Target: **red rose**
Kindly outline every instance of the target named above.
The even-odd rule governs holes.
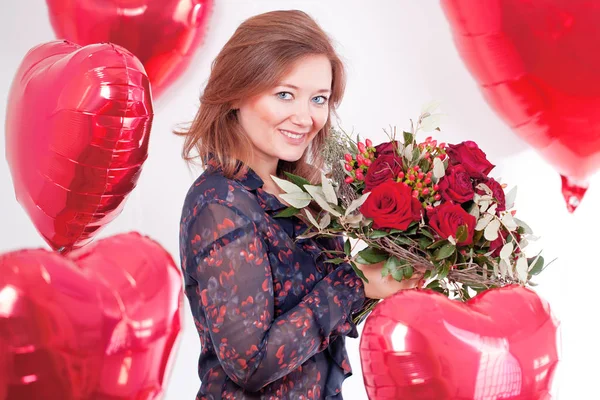
[[[506,229],[501,229],[498,236],[494,241],[490,242],[489,250],[494,252],[490,255],[493,257],[499,257],[502,249],[509,234]],[[520,233],[514,232],[513,234],[517,240],[517,244],[521,239]],[[518,253],[520,252],[519,248],[515,245],[514,253]]]
[[[375,145],[376,155],[391,154],[399,154],[397,153],[398,147],[398,141],[393,141],[389,142],[385,142],[376,146]]]
[[[406,230],[412,222],[420,220],[422,211],[422,206],[418,199],[413,197],[411,188],[408,185],[389,180],[375,187],[365,202],[360,209],[361,213],[367,218],[373,218],[373,227],[376,229],[385,228]]]
[[[463,203],[473,199],[474,195],[473,183],[470,176],[466,170],[462,165],[455,165],[449,167],[444,177],[439,181],[439,192],[444,199],[451,202]]]
[[[497,211],[504,211],[506,208],[506,202],[504,190],[498,181],[492,178],[487,178],[479,182],[487,185],[491,189],[493,197],[497,200]],[[484,195],[487,193],[481,189],[477,189],[478,194]]]
[[[386,181],[395,179],[402,170],[402,159],[392,153],[381,155],[376,158],[368,169],[365,178],[365,189],[368,191]]]
[[[474,141],[466,141],[456,145],[449,145],[446,150],[452,165],[459,164],[463,165],[466,170],[472,178],[485,178],[494,167],[487,159],[485,154]]]
[[[475,226],[476,226],[476,218],[468,213],[459,205],[448,203],[444,203],[430,210],[428,214],[429,220],[429,224],[436,233],[442,238],[447,238],[450,236],[456,237],[458,228],[461,226],[466,225],[467,229],[467,239],[457,243],[459,245],[468,245],[472,244]]]

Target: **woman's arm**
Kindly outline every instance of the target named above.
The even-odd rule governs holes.
[[[315,285],[312,291],[295,307],[285,314],[275,317],[272,274],[266,244],[252,219],[248,215],[226,201],[215,201],[198,210],[189,227],[188,237],[192,243],[188,253],[196,256],[188,258],[185,272],[197,283],[200,303],[195,306],[203,309],[215,351],[225,372],[236,384],[249,391],[256,391],[296,369],[316,353],[324,350],[328,346],[330,335],[346,335],[354,329],[350,316],[361,307],[364,301],[364,291],[362,281],[348,264],[342,264]]]

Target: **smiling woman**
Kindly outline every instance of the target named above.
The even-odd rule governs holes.
[[[357,337],[353,316],[363,311],[366,293],[375,298],[383,298],[404,287],[399,283],[383,282],[378,271],[364,268],[373,281],[365,285],[349,263],[326,263],[332,255],[323,250],[343,251],[343,241],[336,239],[297,238],[308,228],[298,217],[274,218],[286,205],[276,196],[279,192],[271,176],[283,177],[286,170],[313,183],[319,182],[323,161],[321,152],[330,127],[330,115],[341,100],[344,89],[344,69],[327,36],[309,16],[299,11],[277,11],[256,16],[242,23],[215,60],[197,115],[189,129],[178,134],[185,136],[184,157],[191,160],[193,150],[198,153],[205,170],[189,190],[182,211],[180,235],[180,251],[185,287],[202,345],[199,366],[201,386],[197,399],[341,399],[341,384],[352,372],[345,349],[345,336]]]

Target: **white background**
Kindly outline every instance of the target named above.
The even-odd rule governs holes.
[[[558,258],[539,281],[538,293],[550,301],[563,326],[563,360],[560,378],[560,399],[598,399],[595,382],[600,371],[597,365],[600,349],[598,342],[596,285],[597,279],[600,182],[594,179],[583,203],[574,215],[567,213],[560,191],[560,179],[553,169],[509,130],[485,102],[454,48],[447,23],[437,1],[380,0],[372,2],[357,0],[217,0],[205,41],[188,71],[165,95],[156,101],[149,157],[137,187],[131,195],[121,216],[102,232],[101,237],[135,229],[156,239],[177,259],[178,255],[178,224],[183,197],[198,172],[190,170],[180,158],[181,140],[170,133],[176,125],[192,120],[198,105],[199,94],[208,75],[210,63],[238,25],[252,15],[275,9],[301,9],[311,14],[335,40],[348,68],[349,80],[345,99],[339,112],[342,127],[372,138],[375,143],[384,139],[382,128],[392,125],[407,129],[409,119],[417,116],[423,103],[433,99],[442,101],[442,110],[447,116],[436,139],[453,143],[469,139],[477,141],[497,167],[492,175],[520,188],[517,198],[518,217],[527,221],[541,238],[547,260]],[[0,127],[4,126],[6,99],[13,76],[22,58],[31,47],[54,39],[44,0],[2,1],[0,8]],[[0,252],[32,247],[47,247],[14,197],[8,166],[3,156],[0,163]],[[199,343],[186,301],[184,328],[166,396],[168,400],[193,399],[199,385],[196,370]],[[343,393],[347,399],[366,399],[361,374],[357,340],[349,339],[347,345],[355,375],[344,382]],[[4,155],[4,140],[0,140],[0,154]]]

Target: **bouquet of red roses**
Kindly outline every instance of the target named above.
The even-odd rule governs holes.
[[[544,268],[544,261],[540,254],[528,259],[523,250],[533,238],[530,227],[515,216],[514,204],[516,189],[505,194],[503,185],[488,175],[495,166],[488,161],[484,152],[472,141],[447,145],[428,138],[421,142],[416,141],[418,131],[437,130],[438,118],[434,105],[425,109],[415,124],[411,120],[411,130],[403,132],[399,141],[394,128],[390,134],[390,141],[374,146],[368,138],[363,143],[358,135],[356,141],[343,132],[332,131],[324,156],[331,170],[328,176],[323,172],[321,185],[312,185],[301,177],[287,173],[288,181],[272,177],[285,192],[281,197],[292,206],[283,211],[281,215],[299,215],[311,228],[301,237],[343,235],[347,237],[343,251],[328,262],[350,262],[364,279],[355,263],[368,264],[382,263],[382,276],[392,275],[396,281],[412,277],[415,272],[423,275],[422,286],[465,301],[482,290],[512,284],[531,284],[530,279]],[[315,216],[307,207],[314,200],[321,211]],[[353,243],[363,242],[367,246],[359,252],[353,251]]]

